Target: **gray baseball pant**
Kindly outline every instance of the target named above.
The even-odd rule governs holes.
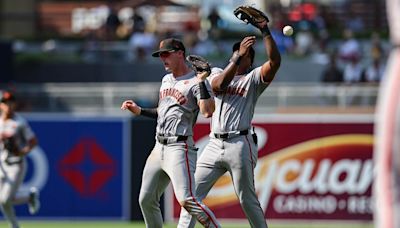
[[[257,228],[267,228],[266,220],[255,191],[254,180],[254,170],[258,155],[257,147],[250,134],[233,137],[233,138],[223,140],[221,139],[211,138],[198,160],[195,174],[196,188],[196,193],[201,200],[205,198],[212,187],[219,178],[227,171],[231,174],[234,188],[240,203],[252,227]],[[195,219],[188,213],[182,209],[178,226],[180,228],[195,227]]]
[[[154,148],[148,158],[143,172],[142,183],[139,198],[139,202],[147,228],[162,228],[163,222],[159,202],[161,195],[171,180],[175,194],[175,197],[183,208],[184,208],[200,222],[205,227],[220,227],[213,213],[195,195],[194,171],[195,171],[197,156],[197,148],[194,147],[193,139],[189,138],[187,142],[180,142],[164,145],[157,142]]]

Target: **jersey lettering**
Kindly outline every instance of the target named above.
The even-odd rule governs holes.
[[[246,93],[247,95],[247,90],[244,88],[229,86],[228,86],[226,90],[227,91],[217,92],[215,93],[217,97],[218,96],[224,94],[233,95],[237,95],[243,97],[244,97]]]
[[[159,96],[160,100],[161,100],[166,97],[171,97],[175,98],[177,102],[181,105],[185,104],[187,101],[186,97],[178,90],[174,88],[167,88],[160,92]]]

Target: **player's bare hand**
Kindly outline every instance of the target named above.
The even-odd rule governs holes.
[[[130,100],[127,100],[123,102],[121,106],[121,110],[128,110],[132,112],[132,113],[136,115],[140,115],[141,109],[134,101]]]
[[[206,79],[210,74],[210,72],[208,71],[204,71],[202,72],[197,72],[196,76],[200,82],[205,81]]]
[[[248,51],[252,45],[254,45],[256,41],[256,37],[254,36],[248,36],[244,38],[241,42],[240,47],[238,53],[240,56],[244,56]]]

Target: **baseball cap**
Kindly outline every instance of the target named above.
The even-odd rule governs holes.
[[[11,101],[15,101],[16,99],[15,97],[11,92],[7,91],[2,91],[0,97],[1,95],[0,102],[3,103]]]
[[[250,55],[251,59],[251,63],[253,64],[255,56],[255,51],[253,47],[251,46],[249,50]],[[232,46],[232,51],[234,52],[240,49],[240,47],[241,41],[237,42]]]
[[[155,57],[159,57],[159,55],[161,52],[165,52],[176,51],[181,50],[185,52],[185,48],[183,42],[178,39],[173,38],[169,38],[161,41],[159,46],[159,50],[156,51],[152,53],[152,56]]]

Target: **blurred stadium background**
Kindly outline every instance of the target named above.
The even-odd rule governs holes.
[[[17,206],[17,213],[25,227],[59,227],[73,225],[78,228],[77,221],[108,221],[93,224],[84,222],[82,226],[144,227],[140,210],[137,203],[143,165],[147,155],[154,143],[154,121],[133,117],[119,109],[122,101],[130,97],[145,107],[156,107],[160,82],[165,69],[149,53],[157,47],[159,40],[169,36],[180,37],[187,46],[188,52],[206,57],[215,66],[223,67],[229,58],[231,45],[247,34],[259,34],[256,30],[239,22],[231,13],[238,4],[252,4],[268,13],[271,19],[270,26],[283,57],[282,65],[275,80],[259,99],[254,122],[262,139],[256,173],[260,198],[272,227],[331,227],[372,227],[372,202],[371,197],[372,175],[373,119],[377,94],[389,49],[385,4],[384,0],[255,0],[251,1],[223,0],[217,3],[212,0],[84,0],[1,0],[0,8],[0,88],[14,91],[19,99],[19,111],[28,118],[40,141],[40,146],[30,155],[28,175],[23,187],[34,184],[42,190],[42,210],[34,217],[29,216],[25,207]],[[222,221],[245,221],[233,227],[247,227],[245,218],[232,194],[232,189],[223,181],[216,187],[223,195],[211,191],[208,203]],[[169,188],[161,204],[166,222],[173,225],[180,212]],[[200,147],[204,144],[208,130],[207,121],[200,118],[195,137]],[[260,35],[256,48],[256,67],[265,57]],[[291,37],[282,36],[281,29],[288,23],[294,27],[296,33]]]

